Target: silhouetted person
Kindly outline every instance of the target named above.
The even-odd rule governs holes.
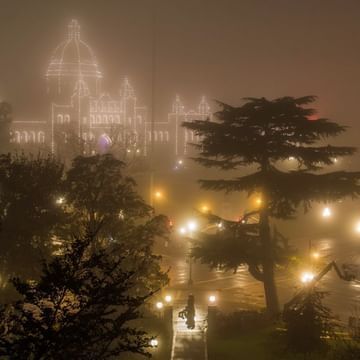
[[[195,327],[195,314],[194,299],[194,295],[191,294],[188,296],[187,305],[184,310],[180,311],[178,315],[180,318],[185,319],[186,317],[186,324],[188,329],[194,329]]]

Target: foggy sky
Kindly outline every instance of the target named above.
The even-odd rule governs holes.
[[[121,79],[127,74],[137,91],[140,103],[151,106],[152,36],[152,5],[157,3],[156,27],[157,39],[156,75],[155,80],[157,117],[162,117],[168,112],[175,94],[180,94],[187,105],[195,107],[203,94],[235,105],[240,103],[241,98],[249,96],[263,96],[271,98],[285,95],[298,96],[313,94],[319,96],[317,104],[320,114],[353,127],[346,137],[352,145],[359,145],[358,135],[360,128],[360,1],[356,0],[157,0],[85,0],[81,1],[49,0],[0,0],[0,98],[13,103],[15,114],[19,119],[39,117],[42,98],[45,92],[44,74],[53,50],[66,36],[68,22],[74,17],[81,23],[81,36],[94,50],[105,79],[103,88],[114,94],[119,87]]]

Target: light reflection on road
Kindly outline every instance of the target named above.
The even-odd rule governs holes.
[[[164,265],[171,268],[169,275],[171,280],[169,286],[175,292],[179,292],[177,298],[180,303],[185,301],[185,293],[197,291],[206,292],[218,291],[220,300],[219,305],[224,311],[232,311],[245,308],[260,308],[265,306],[262,284],[255,280],[249,275],[245,266],[239,268],[237,272],[214,270],[210,271],[208,266],[197,262],[193,264],[193,276],[194,284],[193,288],[188,288],[189,266],[186,256],[186,249],[179,248],[171,255],[164,257]],[[354,309],[360,305],[360,282],[347,282],[338,278],[335,272],[331,271],[321,281],[319,288],[329,293],[326,302],[331,308],[343,321],[347,321],[348,316],[354,314]],[[312,244],[320,254],[322,261],[318,267],[319,270],[332,260],[336,260],[340,266],[344,263],[360,264],[360,245],[347,241],[341,241],[328,237],[319,239]],[[277,283],[279,298],[282,304],[290,300],[297,290],[301,287],[301,283],[289,272],[282,271],[277,273]]]

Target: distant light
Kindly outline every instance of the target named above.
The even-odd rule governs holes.
[[[185,235],[187,231],[185,227],[181,227],[179,230],[179,233],[183,235]]]
[[[360,220],[355,226],[355,232],[360,234]]]
[[[191,231],[193,231],[197,229],[197,225],[195,221],[189,221],[187,225],[187,228]]]
[[[126,150],[128,154],[129,153],[131,152],[131,149],[128,149]]]
[[[163,303],[161,302],[157,302],[156,304],[156,308],[160,310],[163,308]]]
[[[163,198],[162,197],[163,195],[161,191],[156,191],[155,194],[154,194],[157,199]]]
[[[337,157],[336,159],[335,157],[333,160],[334,163],[337,163],[338,161]]]
[[[214,303],[216,302],[216,296],[214,295],[210,295],[208,301],[209,299],[209,302],[213,304]]]
[[[301,282],[305,284],[310,282],[313,281],[313,280],[315,276],[313,273],[309,272],[304,272],[301,276]]]
[[[210,211],[209,207],[207,205],[203,205],[201,208],[201,211],[204,213],[206,213]]]
[[[65,202],[65,198],[64,197],[60,197],[56,199],[56,204],[59,204],[60,205],[64,203]]]
[[[255,201],[257,205],[261,205],[262,204],[262,200],[259,196]]]
[[[321,255],[317,252],[313,252],[311,255],[314,259],[318,259],[320,256]]]
[[[287,159],[290,161],[292,161],[296,159],[292,156],[291,156]]]
[[[183,160],[180,159],[176,162],[180,165],[183,165]]]
[[[150,346],[153,347],[158,347],[159,342],[158,341],[157,339],[152,339],[150,342]]]
[[[332,213],[331,209],[329,207],[325,207],[322,212],[322,216],[325,218],[331,217]]]
[[[168,303],[170,303],[172,300],[172,296],[170,295],[166,295],[165,297],[165,301]]]
[[[138,149],[137,148],[136,153],[140,153],[140,149]]]
[[[221,229],[223,228],[223,223],[221,222],[220,221],[217,225],[218,228]]]

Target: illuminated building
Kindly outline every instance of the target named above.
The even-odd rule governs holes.
[[[80,26],[76,20],[72,20],[69,25],[66,39],[58,45],[53,53],[45,75],[49,118],[35,121],[13,121],[11,134],[12,142],[17,146],[24,149],[33,147],[42,148],[61,156],[105,152],[112,148],[139,155],[147,155],[152,139],[154,143],[154,150],[160,155],[165,153],[174,156],[184,155],[188,150],[187,142],[195,142],[199,139],[190,131],[180,126],[183,121],[195,119],[204,119],[210,117],[210,107],[203,96],[196,110],[186,110],[178,95],[176,98],[166,121],[155,121],[153,134],[151,134],[151,124],[145,107],[139,106],[135,91],[127,77],[122,81],[118,94],[111,96],[102,89],[103,74],[92,49],[82,38]]]

